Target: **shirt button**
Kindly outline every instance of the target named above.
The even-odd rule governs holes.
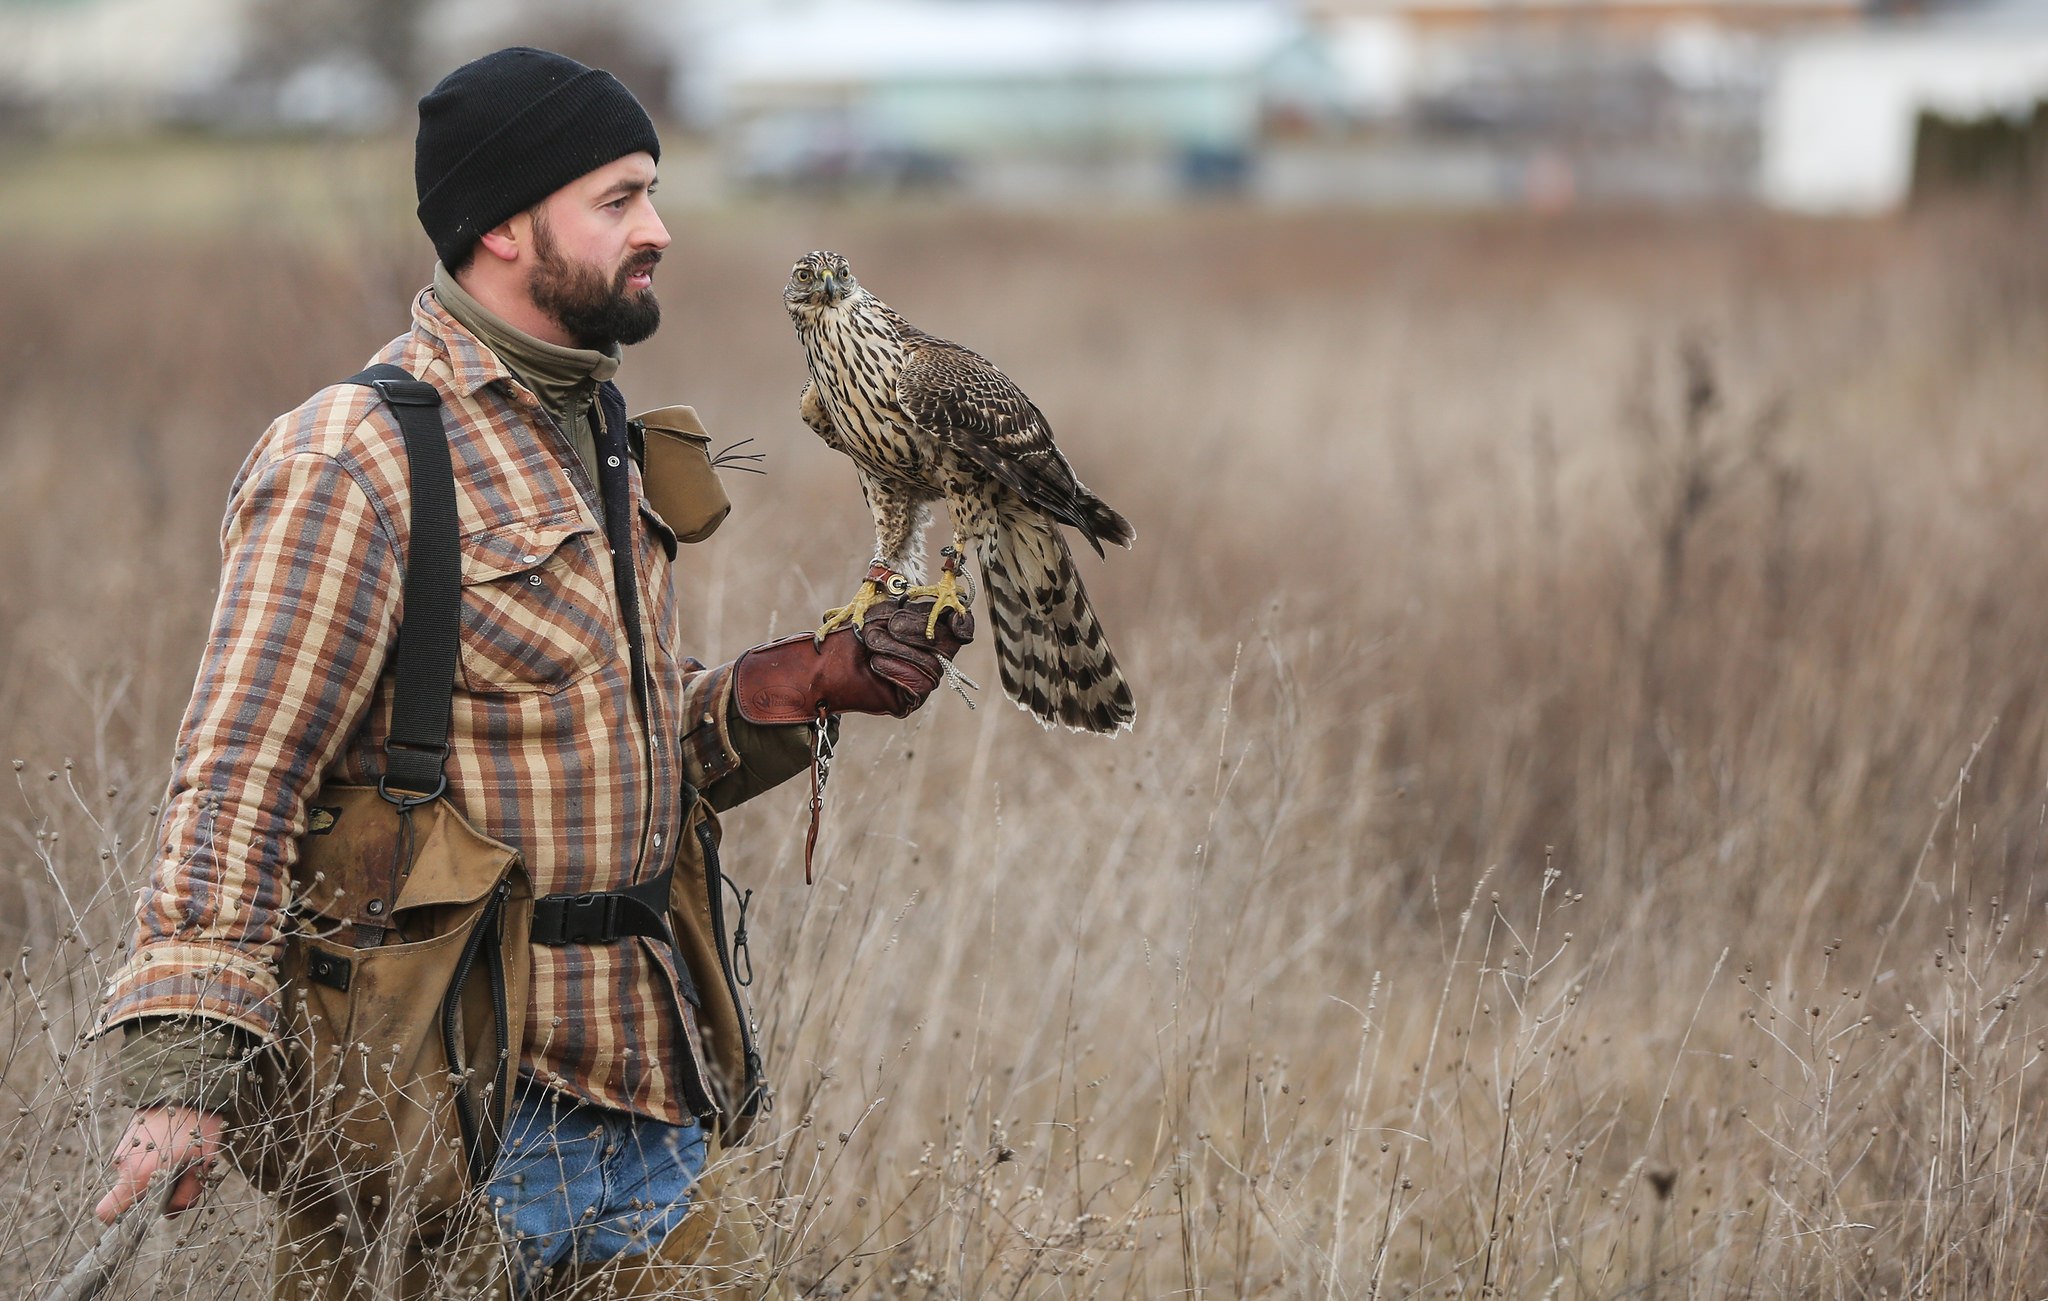
[[[526,554],[522,559],[524,564],[533,564],[538,563],[540,557],[536,554]]]
[[[537,574],[528,574],[528,584],[534,586],[539,586],[543,583],[541,576]]]
[[[663,837],[661,833],[655,833],[652,837],[652,843],[655,848],[660,848],[663,842]]]
[[[616,468],[620,465],[620,458],[615,455],[607,457],[607,464],[609,467]]]

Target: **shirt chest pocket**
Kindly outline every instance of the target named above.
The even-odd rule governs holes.
[[[462,625],[459,650],[460,674],[466,690],[481,693],[557,693],[592,671],[614,654],[612,598],[603,577],[606,560],[594,529],[579,520],[553,524],[513,523],[462,540]]]

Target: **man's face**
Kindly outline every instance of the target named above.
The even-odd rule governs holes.
[[[653,271],[670,239],[650,200],[655,186],[655,160],[643,152],[627,155],[568,184],[532,210],[533,263],[526,282],[531,299],[583,347],[596,349],[641,342],[656,332],[661,312],[652,288]]]

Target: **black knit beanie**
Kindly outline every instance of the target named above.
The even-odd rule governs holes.
[[[553,52],[515,46],[483,56],[451,72],[420,101],[415,166],[419,218],[444,266],[458,267],[484,232],[534,205],[569,182],[628,153],[643,151],[659,158],[659,143],[651,120],[633,95],[612,75]]]

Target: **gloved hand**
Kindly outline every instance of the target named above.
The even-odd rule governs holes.
[[[734,666],[734,700],[742,718],[756,724],[810,723],[822,714],[865,713],[904,717],[919,707],[946,676],[941,657],[949,660],[974,637],[972,614],[949,610],[941,617],[934,638],[924,635],[932,605],[928,599],[908,604],[893,598],[871,606],[858,628],[836,628],[820,642],[806,632],[745,651]]]

